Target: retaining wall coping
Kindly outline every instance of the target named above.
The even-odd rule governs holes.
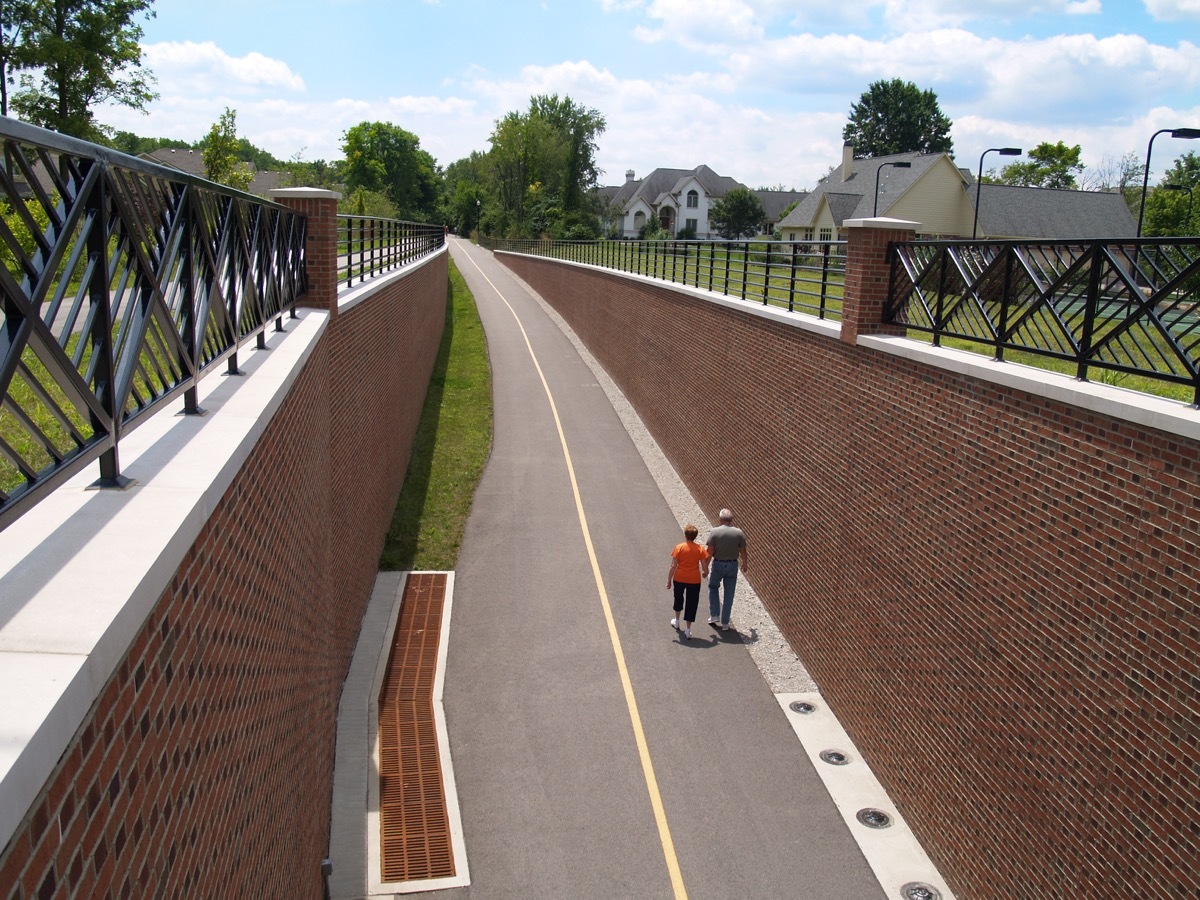
[[[938,347],[900,336],[870,335],[859,337],[857,344],[863,347],[1039,396],[1144,427],[1192,440],[1200,440],[1200,410],[1178,401],[1095,381],[1081,381],[1072,376],[1008,361],[1000,361],[967,351]]]
[[[448,244],[444,243],[441,248],[421,258],[402,267],[392,270],[351,287],[339,287],[337,298],[338,314],[344,313],[366,300],[403,276],[406,276],[437,259],[441,255],[449,252]]]
[[[197,387],[203,416],[186,416],[165,407],[120,442],[122,473],[134,482],[127,489],[92,490],[99,473],[94,465],[67,482],[0,534],[0,696],[4,697],[0,726],[0,848],[12,838],[160,597],[317,346],[329,322],[329,312],[301,308],[296,319],[285,319],[285,332],[266,331],[267,352],[247,346],[238,358],[244,376],[207,376]]]

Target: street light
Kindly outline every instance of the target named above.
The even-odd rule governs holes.
[[[984,157],[991,152],[996,152],[1002,156],[1018,156],[1022,154],[1023,150],[1019,148],[1005,147],[1007,148],[990,148],[984,151],[980,156],[977,180],[976,200],[972,236],[972,240],[976,239],[979,213],[981,181]]]
[[[878,199],[880,172],[885,167],[890,166],[898,168],[911,168],[912,164],[910,161],[897,161],[893,162],[886,162],[880,165],[877,169],[876,175],[873,218],[876,216],[878,207]]]
[[[1193,195],[1193,189],[1185,185],[1175,184],[1167,184],[1159,186],[1163,190],[1174,192],[1187,192],[1189,199],[1187,215],[1185,219],[1185,229],[1190,227],[1192,213]]]
[[[1158,135],[1169,132],[1172,138],[1189,139],[1200,139],[1200,129],[1194,128],[1178,128],[1174,129],[1161,129],[1155,132],[1151,137],[1148,144],[1137,230],[1136,237],[1141,238],[1142,230],[1153,142]]]

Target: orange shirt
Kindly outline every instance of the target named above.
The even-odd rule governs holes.
[[[692,541],[685,541],[674,548],[671,555],[677,562],[677,566],[672,580],[682,583],[697,584],[701,582],[700,562],[709,558],[709,553],[707,548]]]

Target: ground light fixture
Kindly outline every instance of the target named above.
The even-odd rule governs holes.
[[[979,213],[981,181],[984,157],[989,153],[996,152],[1002,156],[1018,156],[1022,154],[1023,150],[1019,148],[1007,147],[1003,148],[990,148],[984,151],[980,157],[976,188],[976,195],[975,210],[972,234],[972,240],[976,239]]]
[[[911,168],[912,163],[908,161],[895,161],[893,162],[886,162],[882,164],[877,168],[875,185],[875,190],[873,214],[873,218],[877,215],[878,205],[879,179],[882,168],[889,166],[900,168]]]
[[[1173,192],[1186,192],[1188,195],[1188,211],[1185,220],[1185,228],[1190,228],[1193,204],[1193,189],[1185,185],[1177,184],[1165,184],[1160,186],[1160,189]]]
[[[1144,217],[1144,213],[1153,144],[1156,137],[1167,132],[1172,138],[1192,140],[1200,138],[1200,128],[1167,128],[1156,131],[1150,138],[1147,149],[1136,237],[1141,238]]]

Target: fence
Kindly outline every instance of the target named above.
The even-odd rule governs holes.
[[[488,243],[489,248],[583,263],[664,280],[746,300],[835,320],[840,319],[845,271],[845,241],[794,243],[771,241],[565,241],[507,240]]]
[[[1116,380],[1131,375],[1187,387],[1193,404],[1200,404],[1200,238],[1073,242],[1004,242],[918,241],[893,245],[890,295],[883,314],[886,321],[931,335],[935,345],[949,339],[985,346],[1000,360],[1013,351],[1067,362],[1082,381],[1095,369],[1102,380]]]
[[[359,282],[415,261],[443,246],[445,242],[445,226],[374,217],[345,215],[338,217],[338,282],[350,287],[354,285],[356,276]]]
[[[0,257],[0,436],[0,529],[6,526],[66,478],[99,458],[101,484],[120,484],[119,440],[161,405],[182,397],[184,412],[198,413],[196,383],[223,362],[236,374],[238,349],[252,339],[264,346],[264,331],[274,319],[276,329],[305,290],[305,218],[282,206],[167,168],[12,120],[0,119],[3,163],[0,167]]]

